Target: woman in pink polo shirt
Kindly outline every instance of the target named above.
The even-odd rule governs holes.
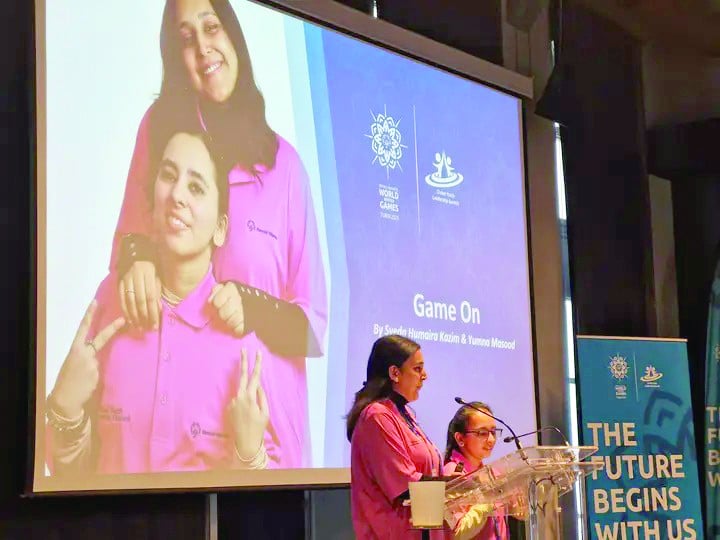
[[[356,536],[361,540],[384,539],[420,539],[422,532],[411,529],[409,507],[402,504],[407,495],[408,483],[426,477],[443,476],[443,465],[440,452],[423,432],[407,404],[418,399],[420,390],[427,377],[422,352],[418,344],[402,336],[390,335],[379,338],[374,344],[367,364],[367,380],[355,396],[355,400],[347,418],[347,434],[351,444],[351,495],[353,524]],[[445,531],[433,531],[431,537],[444,539]]]
[[[446,468],[456,468],[460,464],[464,473],[471,473],[483,467],[483,462],[491,453],[503,430],[497,428],[494,419],[470,407],[464,405],[457,410],[448,427],[446,452],[445,454]],[[458,521],[453,532],[455,540],[507,540],[509,536],[506,516],[502,508],[478,504],[470,508]],[[472,406],[492,414],[490,407],[483,402],[472,402]]]
[[[205,134],[188,130],[171,132],[165,123],[156,125],[151,153],[158,166],[149,187],[151,219],[156,246],[162,306],[158,328],[147,332],[127,331],[112,336],[125,323],[118,302],[93,302],[84,319],[48,400],[49,448],[53,472],[67,476],[95,472],[114,474],[227,468],[260,468],[283,465],[272,451],[273,428],[263,387],[267,380],[261,374],[262,347],[252,334],[239,338],[227,333],[209,302],[216,284],[211,263],[212,252],[224,244],[228,229],[226,172],[211,156]],[[116,278],[111,275],[99,286],[98,298],[113,298],[106,289],[115,287]],[[258,350],[250,377],[245,349]]]
[[[266,122],[264,100],[255,83],[250,58],[240,24],[228,0],[167,0],[163,14],[160,41],[164,73],[159,96],[140,124],[113,246],[111,269],[119,275],[113,294],[118,295],[125,316],[132,325],[148,329],[158,327],[162,305],[159,300],[156,247],[151,239],[146,199],[143,194],[143,181],[148,171],[148,131],[153,108],[164,107],[181,114],[188,112],[195,114],[225,159],[234,165],[229,174],[229,223],[226,242],[212,254],[214,271],[217,282],[212,301],[228,331],[238,336],[253,332],[268,350],[264,369],[268,376],[267,396],[271,409],[280,412],[276,426],[277,446],[287,467],[309,466],[310,454],[307,403],[306,357],[322,356],[327,314],[325,276],[308,178],[298,154],[289,143],[273,131]]]

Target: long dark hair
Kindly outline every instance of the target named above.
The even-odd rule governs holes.
[[[391,366],[401,367],[403,363],[421,347],[415,342],[400,335],[388,335],[377,339],[374,343],[368,360],[366,377],[366,381],[360,390],[356,392],[354,402],[347,416],[347,439],[351,441],[353,431],[361,413],[372,402],[388,397],[392,391],[392,385],[388,371]]]
[[[460,452],[460,449],[454,435],[457,433],[465,433],[468,427],[470,417],[474,414],[483,414],[466,405],[462,405],[456,412],[449,424],[447,434],[446,448],[444,458],[445,462],[449,461],[452,452],[456,450]],[[479,401],[471,402],[472,406],[478,409],[484,410],[492,414],[492,410],[488,404]]]
[[[276,136],[266,121],[264,99],[255,82],[248,48],[238,19],[228,0],[209,0],[228,36],[238,57],[238,77],[235,89],[225,104],[206,103],[199,99],[189,79],[182,57],[182,44],[175,18],[176,0],[167,0],[163,13],[160,37],[160,44],[163,67],[163,78],[158,101],[170,101],[173,107],[194,109],[199,101],[205,124],[223,158],[256,175],[256,165],[263,165],[269,169],[274,168],[278,144]]]

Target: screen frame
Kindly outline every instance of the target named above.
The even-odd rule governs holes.
[[[261,470],[183,472],[183,478],[195,478],[191,485],[178,486],[178,481],[166,473],[131,475],[93,476],[93,489],[84,489],[74,481],[37,474],[45,468],[44,435],[39,431],[45,428],[44,407],[37,407],[38,396],[45,396],[45,368],[39,369],[41,359],[38,354],[46,349],[46,335],[37,330],[46,326],[45,304],[46,300],[46,206],[47,172],[44,158],[47,154],[45,65],[46,61],[46,0],[34,0],[34,35],[35,55],[31,59],[35,75],[33,83],[34,96],[31,124],[31,150],[35,153],[31,165],[33,187],[31,201],[32,250],[30,259],[31,323],[35,334],[29,353],[30,366],[29,391],[28,467],[25,492],[26,496],[45,496],[135,493],[195,492],[214,493],[221,491],[291,489],[335,489],[350,485],[350,468],[320,468]],[[539,420],[538,380],[532,271],[525,119],[525,101],[533,98],[533,79],[330,0],[246,0],[378,47],[426,65],[499,91],[518,99],[518,120],[520,124],[520,138],[527,266],[531,346],[533,377],[535,388],[535,424]],[[262,478],[262,484],[251,482],[253,478]],[[228,480],[238,480],[234,485]]]

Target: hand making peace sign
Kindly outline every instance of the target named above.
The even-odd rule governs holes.
[[[241,354],[238,389],[236,394],[230,404],[231,421],[235,438],[235,446],[238,456],[244,460],[250,460],[259,450],[263,442],[263,437],[269,421],[269,412],[267,400],[263,389],[260,383],[260,378],[262,366],[262,356],[260,351],[256,352],[255,363],[252,375],[248,378],[247,350],[243,347]]]

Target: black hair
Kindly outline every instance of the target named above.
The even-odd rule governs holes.
[[[169,142],[176,134],[185,133],[201,140],[207,149],[214,164],[216,173],[215,183],[218,190],[218,205],[219,215],[228,214],[228,199],[229,195],[228,176],[232,164],[228,163],[218,151],[214,142],[204,131],[197,117],[189,111],[178,111],[170,108],[161,103],[157,103],[151,111],[149,119],[149,166],[146,187],[149,209],[153,204],[154,188],[161,163],[162,157]]]
[[[252,174],[257,174],[256,165],[262,165],[270,169],[274,167],[278,145],[277,137],[266,121],[264,99],[255,82],[250,56],[242,29],[235,13],[228,0],[209,0],[232,44],[238,58],[238,77],[235,88],[226,102],[221,104],[210,103],[199,98],[188,76],[182,57],[183,45],[175,18],[176,0],[167,0],[163,13],[160,37],[160,46],[163,65],[163,77],[158,101],[170,102],[173,108],[190,110],[197,114],[198,103],[203,116],[204,124],[213,140],[217,150],[225,160],[241,167]]]
[[[449,424],[447,432],[447,438],[445,454],[445,462],[449,461],[453,451],[460,451],[458,444],[455,438],[455,433],[465,433],[468,427],[470,417],[474,414],[483,414],[474,409],[479,409],[484,410],[492,414],[492,409],[485,403],[479,401],[471,402],[472,407],[465,405],[461,406],[456,412]]]
[[[392,385],[388,371],[391,366],[401,367],[404,362],[420,349],[420,345],[409,339],[399,335],[388,335],[375,340],[367,364],[366,380],[361,389],[356,392],[354,402],[347,416],[347,437],[350,442],[356,424],[362,411],[369,405],[374,402],[387,397],[392,393]]]

